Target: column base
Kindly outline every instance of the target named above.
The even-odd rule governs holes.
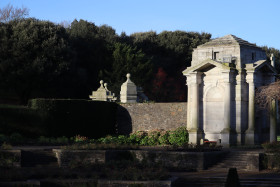
[[[255,143],[256,135],[254,130],[248,130],[250,131],[246,131],[245,136],[245,145],[255,145]]]
[[[221,145],[224,147],[230,147],[230,129],[223,129],[221,132]]]
[[[203,138],[203,134],[200,130],[194,129],[190,129],[188,133],[189,135],[189,143],[192,144],[196,144],[194,145],[200,144],[200,140]]]

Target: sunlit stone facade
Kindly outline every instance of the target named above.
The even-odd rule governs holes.
[[[255,89],[260,86],[268,84],[275,81],[275,76],[276,72],[273,61],[267,61],[265,52],[254,44],[248,42],[233,35],[228,35],[214,40],[197,47],[193,52],[191,66],[183,71],[188,88],[188,117],[187,128],[189,132],[189,139],[190,143],[198,144],[202,139],[212,141],[219,141],[223,146],[249,144],[256,144],[267,141],[273,141],[276,137],[275,127],[276,119],[276,114],[271,118],[262,111],[256,109],[254,98],[255,96]]]

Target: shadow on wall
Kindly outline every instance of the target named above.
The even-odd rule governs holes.
[[[129,135],[132,131],[132,119],[127,109],[124,107],[120,105],[119,105],[117,109],[116,124],[117,135],[118,134],[125,135]]]

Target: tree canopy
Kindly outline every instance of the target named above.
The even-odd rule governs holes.
[[[70,24],[65,27],[61,24],[57,24],[47,21],[43,21],[32,18],[24,18],[25,13],[23,16],[5,21],[0,22],[0,100],[4,92],[12,93],[18,97],[21,103],[26,103],[28,99],[37,97],[60,98],[80,98],[86,99],[91,92],[99,87],[99,81],[103,80],[108,83],[108,88],[117,95],[119,94],[121,85],[126,79],[126,74],[131,73],[131,79],[137,86],[141,86],[144,92],[151,100],[159,102],[165,102],[186,101],[187,91],[185,84],[185,78],[181,73],[191,62],[193,48],[210,40],[212,34],[206,33],[180,31],[165,31],[158,33],[153,31],[136,33],[129,35],[125,33],[118,35],[113,28],[107,25],[98,26],[91,22],[84,20],[75,20]],[[272,48],[264,47],[268,55],[274,52],[277,68],[280,68],[279,63],[279,50]]]
[[[0,58],[0,72],[1,78],[6,87],[13,88],[21,101],[25,103],[30,97],[31,92],[35,90],[44,90],[57,80],[62,73],[69,70],[70,66],[70,61],[69,48],[67,40],[66,30],[62,27],[49,22],[41,21],[34,19],[27,19],[25,20],[15,20],[6,25],[4,24],[1,25],[1,32],[4,33],[1,37]]]

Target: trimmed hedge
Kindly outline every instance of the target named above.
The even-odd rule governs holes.
[[[0,134],[9,134],[17,132],[25,136],[33,137],[46,136],[52,137],[65,136],[71,137],[78,134],[92,138],[98,138],[110,134],[115,134],[116,115],[117,107],[116,103],[100,101],[79,100],[65,99],[34,99],[29,101],[28,107],[15,107],[13,108],[0,106]]]
[[[45,133],[42,127],[42,122],[43,124],[42,118],[36,111],[27,107],[20,106],[4,105],[0,105],[0,134],[10,135],[16,133],[18,133],[26,137],[34,137]]]

